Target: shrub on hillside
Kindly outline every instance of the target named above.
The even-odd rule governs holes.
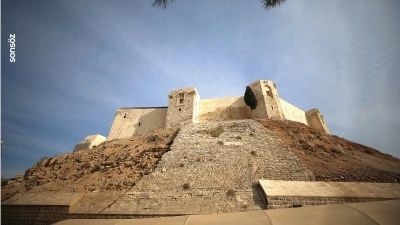
[[[223,127],[219,126],[217,128],[208,130],[205,130],[204,133],[208,134],[212,137],[219,137],[224,131]]]
[[[156,135],[153,135],[147,138],[147,142],[155,142],[160,138]]]
[[[233,189],[228,189],[226,193],[228,195],[226,196],[233,197],[234,197],[236,193],[237,192]]]
[[[188,183],[186,183],[182,185],[182,188],[186,190],[190,188],[190,184]]]

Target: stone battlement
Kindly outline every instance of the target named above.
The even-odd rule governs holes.
[[[107,140],[119,139],[143,134],[159,128],[179,126],[181,127],[186,124],[247,119],[254,118],[265,118],[279,120],[287,120],[296,121],[307,125],[325,133],[329,133],[328,127],[325,123],[322,115],[318,109],[312,109],[308,111],[304,111],[280,98],[275,83],[267,80],[259,80],[248,85],[254,93],[257,100],[257,108],[251,111],[249,106],[245,104],[243,96],[211,99],[201,99],[199,94],[194,87],[183,88],[171,91],[168,96],[168,107],[118,108],[112,125]]]

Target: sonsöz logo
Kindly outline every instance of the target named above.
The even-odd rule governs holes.
[[[16,41],[15,34],[10,34],[10,39],[9,37],[8,42],[10,45],[10,62],[13,63],[16,61],[16,53],[15,55]]]

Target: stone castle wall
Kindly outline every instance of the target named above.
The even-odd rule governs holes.
[[[260,82],[255,82],[249,85],[249,86],[253,92],[257,100],[257,105],[256,109],[252,110],[251,114],[251,118],[268,118],[267,107],[265,103],[265,101],[261,84]]]
[[[110,140],[123,138],[144,134],[153,130],[160,128],[164,128],[165,126],[167,111],[167,107],[161,107],[159,108],[122,108],[118,109],[114,118],[107,140],[110,141]]]
[[[282,99],[280,99],[280,102],[282,107],[282,111],[285,119],[287,120],[296,121],[304,124],[309,125],[307,121],[306,113],[302,110],[291,104]]]
[[[124,108],[118,109],[107,140],[130,137],[134,135],[138,135],[143,134],[155,129],[165,127],[183,126],[192,123],[197,123],[232,120],[254,118],[265,118],[279,120],[287,120],[296,121],[310,126],[322,132],[329,133],[327,126],[318,110],[311,110],[306,112],[280,98],[275,83],[267,80],[258,80],[249,85],[253,91],[257,99],[257,108],[251,111],[244,101],[244,97],[232,97],[200,100],[200,96],[194,87],[183,88],[171,91],[168,97],[168,107],[162,108]]]
[[[168,107],[166,119],[166,127],[182,126],[186,124],[192,123],[196,123],[198,119],[200,97],[198,94],[196,89],[192,87],[188,87],[190,88],[185,88],[172,91],[168,96]]]
[[[252,114],[252,118],[266,118],[273,119],[282,120],[283,118],[282,110],[279,96],[277,91],[276,86],[272,81],[263,80],[259,80],[249,85],[253,91],[256,97],[258,102],[257,107]]]
[[[318,109],[312,109],[306,112],[307,119],[309,126],[314,128],[321,132],[325,133],[330,134],[330,133],[322,115],[319,111]]]
[[[86,137],[79,143],[74,147],[73,152],[91,149],[106,141],[106,137],[103,136],[98,134],[94,134],[96,135],[90,135]]]
[[[245,103],[243,97],[227,97],[229,98],[224,98],[210,99],[200,100],[200,106],[199,110],[200,110],[198,122],[209,122],[230,120],[245,119],[250,118],[250,109]]]

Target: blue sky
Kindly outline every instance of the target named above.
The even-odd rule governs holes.
[[[280,7],[267,11],[261,8],[258,0],[213,0],[191,1],[177,0],[165,11],[151,6],[151,0],[117,0],[113,1],[89,0],[82,1],[74,0],[2,0],[1,103],[2,176],[7,177],[22,173],[43,156],[52,156],[72,151],[74,145],[88,135],[98,133],[107,136],[117,107],[146,106],[166,106],[169,90],[195,85],[202,98],[237,96],[243,95],[246,85],[258,79],[273,80],[277,85],[281,97],[304,110],[319,108],[333,134],[376,148],[384,152],[400,157],[400,144],[399,140],[400,82],[400,1],[394,0],[377,1],[367,0],[351,1],[288,0]],[[9,63],[9,47],[7,40],[10,33],[16,33],[16,63]]]

